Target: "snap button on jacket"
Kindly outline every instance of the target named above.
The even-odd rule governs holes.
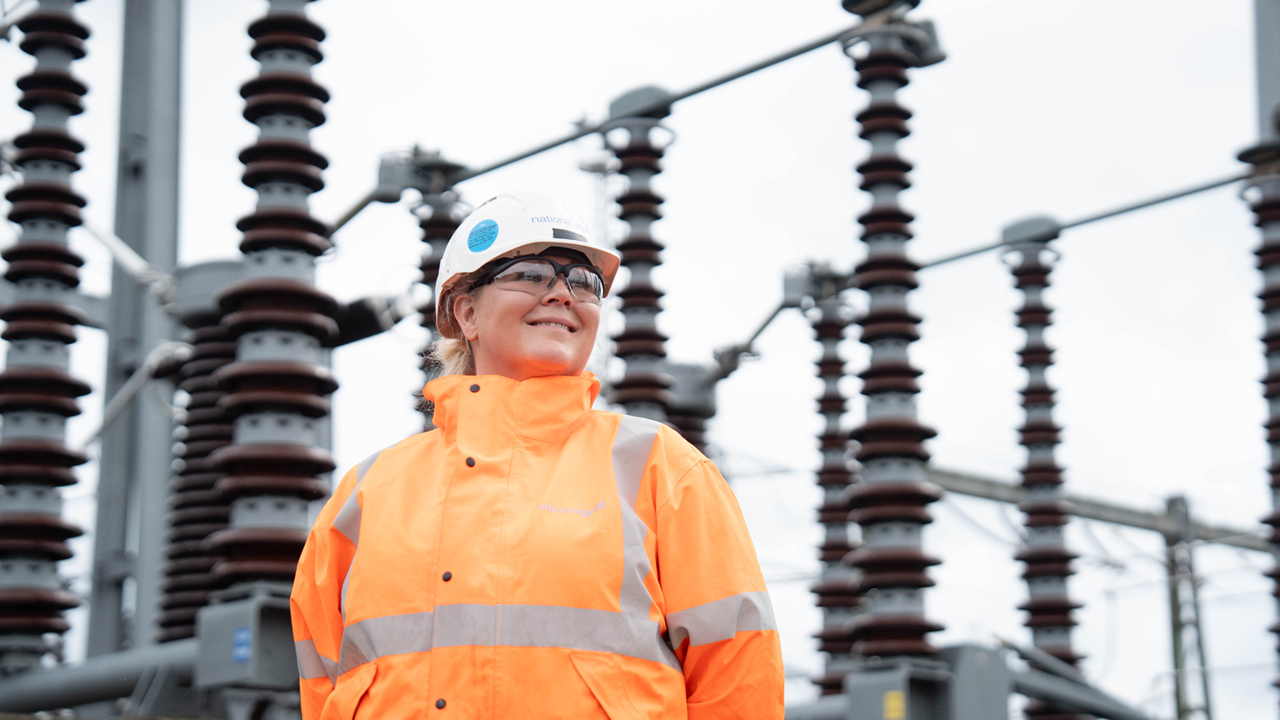
[[[518,382],[501,376],[450,376],[428,383],[423,395],[435,403],[435,430],[415,435],[370,457],[347,473],[313,526],[298,568],[290,603],[301,678],[302,709],[305,720],[418,718],[782,718],[783,672],[776,623],[751,541],[734,495],[712,463],[665,425],[638,418],[590,409],[600,386],[592,374],[537,379]]]

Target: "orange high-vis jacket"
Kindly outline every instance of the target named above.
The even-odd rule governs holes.
[[[498,376],[449,376],[428,383],[423,395],[435,403],[435,429],[407,439],[372,456],[347,473],[319,516],[301,557],[291,597],[304,720],[364,718],[611,718],[783,718],[783,681],[779,639],[768,594],[746,526],[733,493],[711,462],[668,427],[648,420],[591,409],[600,384],[587,372],[581,376],[538,378],[520,382]]]

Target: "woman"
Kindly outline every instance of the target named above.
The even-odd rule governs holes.
[[[291,600],[305,718],[607,718],[781,718],[783,674],[778,638],[759,566],[734,495],[711,463],[670,428],[651,421],[590,409],[601,386],[585,368],[600,323],[600,305],[620,264],[617,254],[594,243],[566,207],[544,194],[500,195],[477,208],[453,235],[443,255],[436,304],[440,340],[434,350],[446,373],[423,389],[437,427],[382,450],[348,472],[315,523],[301,558]]]

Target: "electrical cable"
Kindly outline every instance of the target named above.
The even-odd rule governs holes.
[[[1127,565],[1113,554],[1100,540],[1094,532],[1092,525],[1094,521],[1082,518],[1076,518],[1078,525],[1087,538],[1097,549],[1102,557],[1097,559],[1101,564],[1119,572],[1129,571]]]
[[[1021,539],[1015,541],[1005,537],[1003,537],[992,531],[962,510],[954,500],[948,495],[944,495],[940,504],[948,509],[982,534],[1004,545],[1016,548],[1022,545]]]
[[[584,121],[576,123],[578,130],[570,134],[544,143],[528,150],[478,169],[463,169],[450,178],[451,184],[456,184],[507,166],[601,131],[620,120],[653,115],[668,109],[673,104],[788,60],[836,42],[856,32],[862,25],[858,24],[757,62],[674,94],[665,94],[657,100],[608,118],[598,123],[591,124]],[[324,236],[330,237],[349,222],[375,200],[376,193],[371,192],[360,200],[329,227]]]
[[[1132,203],[1086,216],[1057,226],[1059,231],[1074,228],[1127,213],[1214,189],[1250,178],[1253,173],[1238,173],[1233,175]],[[1001,241],[971,249],[923,263],[919,266],[920,270],[935,267],[995,250],[1011,246],[1014,242]]]

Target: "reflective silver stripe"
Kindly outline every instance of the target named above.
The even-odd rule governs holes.
[[[357,498],[357,491],[365,475],[383,450],[379,450],[361,462],[356,468],[356,485],[334,518],[333,527],[349,539],[358,550],[362,510]],[[345,619],[345,602],[350,574],[350,567],[343,581],[340,600],[340,611]],[[352,562],[354,565],[354,552]]]
[[[494,606],[472,604],[438,605],[435,610],[438,620],[434,629],[433,647],[452,647],[472,645],[485,646],[494,646],[497,642],[498,612]]]
[[[303,641],[295,641],[295,650],[301,679],[305,680],[326,677],[330,680],[331,684],[336,683],[337,671],[337,663],[330,659],[320,654],[316,648],[313,640],[308,639]]]
[[[671,649],[659,634],[659,622],[610,611],[556,606],[508,605],[499,607],[499,645],[523,647],[553,647],[606,652],[664,664],[679,672],[683,669]]]
[[[384,656],[431,651],[433,612],[422,612],[410,614],[371,618],[348,626],[344,630],[337,673],[342,674],[358,666]]]
[[[606,652],[661,663],[680,673],[681,668],[672,651],[659,636],[657,622],[609,611],[558,606],[457,604],[438,606],[435,611],[367,619],[345,628],[338,672],[344,673],[362,664],[385,656],[429,651],[435,648],[467,646],[544,647]]]
[[[612,451],[612,463],[622,511],[624,569],[619,599],[620,609],[626,615],[648,619],[652,598],[644,585],[644,579],[652,570],[644,545],[648,529],[635,510],[644,471],[656,440],[659,424],[653,421],[623,414],[619,424]]]
[[[666,615],[669,636],[673,645],[678,648],[687,637],[691,648],[734,638],[737,632],[769,630],[776,630],[777,626],[768,593],[764,590],[739,594]]]

